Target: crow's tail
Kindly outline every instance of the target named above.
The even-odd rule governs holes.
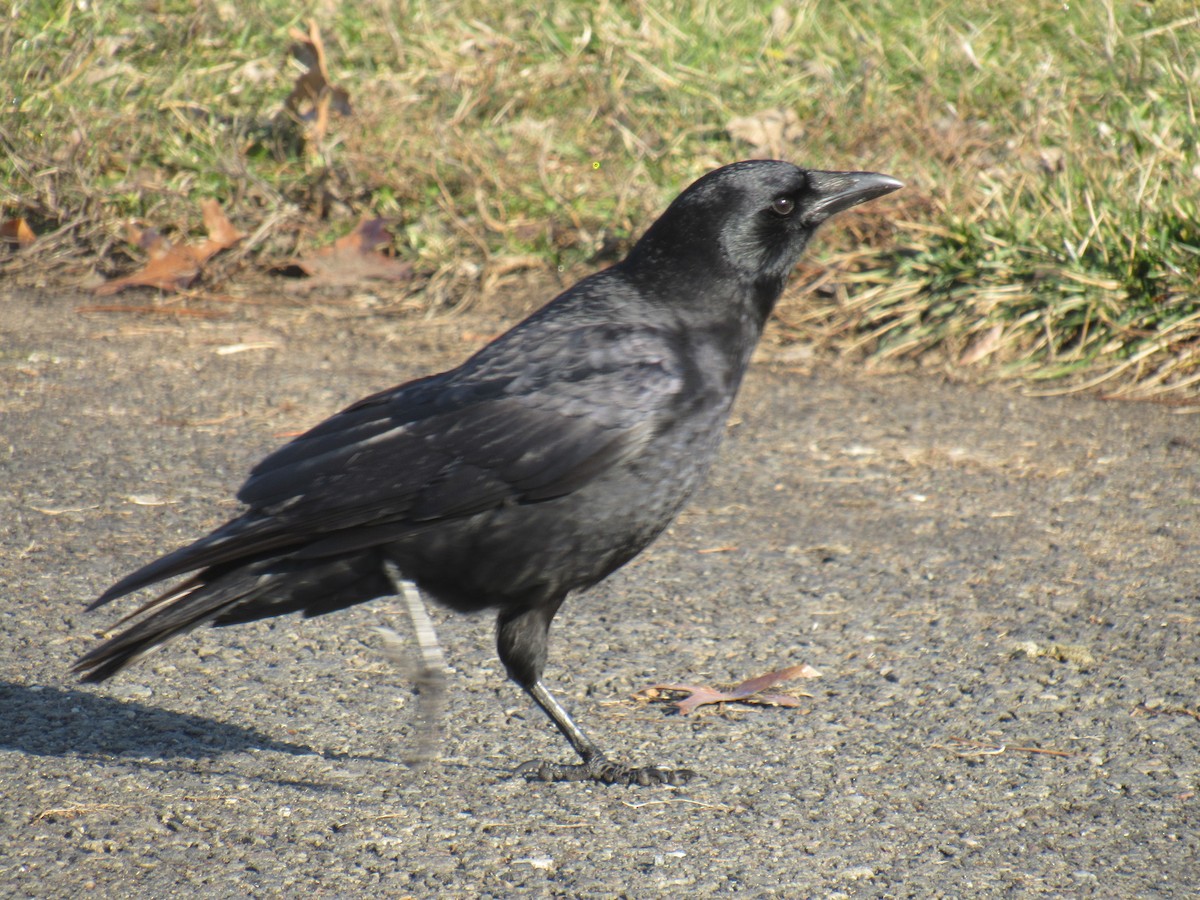
[[[307,559],[279,556],[205,569],[166,592],[122,620],[118,626],[141,616],[141,620],[81,657],[72,668],[90,683],[107,679],[154,648],[205,624],[220,626],[242,623],[294,612],[303,612],[306,617],[321,615],[394,592],[385,571],[382,557],[374,550],[341,556]]]

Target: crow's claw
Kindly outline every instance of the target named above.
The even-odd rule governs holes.
[[[598,757],[587,762],[575,764],[563,764],[540,760],[534,760],[524,763],[514,773],[531,781],[562,782],[591,781],[606,784],[651,786],[661,784],[675,786],[684,785],[697,774],[690,769],[669,769],[656,766],[634,767],[612,762],[603,757]]]

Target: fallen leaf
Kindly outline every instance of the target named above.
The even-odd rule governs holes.
[[[237,244],[245,236],[233,226],[216,201],[210,198],[201,201],[200,206],[209,238],[199,245],[173,244],[153,228],[142,229],[131,225],[126,236],[129,242],[146,251],[150,258],[146,265],[135,273],[108,281],[94,289],[94,293],[101,296],[112,295],[130,287],[152,287],[169,292],[186,289],[198,278],[204,264],[214,255]]]
[[[152,227],[143,229],[135,223],[130,223],[126,228],[126,242],[143,250],[152,259],[160,257],[167,253],[171,245],[159,231]]]
[[[1000,344],[1003,333],[1003,324],[995,324],[980,336],[963,352],[958,361],[959,365],[968,366],[985,358],[994,352]]]
[[[185,289],[191,285],[199,275],[200,267],[186,245],[176,246],[168,244],[168,248],[160,255],[152,257],[142,269],[130,275],[111,280],[95,288],[94,293],[100,296],[108,296],[130,287],[154,287],[163,291],[172,292]]]
[[[215,199],[208,198],[200,202],[204,223],[208,233],[208,239],[198,247],[193,249],[193,254],[199,263],[203,263],[220,251],[231,248],[241,241],[244,235],[233,226]]]
[[[352,114],[348,91],[331,84],[328,71],[325,52],[319,29],[315,21],[310,19],[308,33],[295,28],[290,29],[290,35],[296,43],[291,48],[292,55],[307,69],[297,80],[285,103],[285,108],[300,121],[309,124],[311,140],[320,141],[327,132],[331,111],[343,116]]]
[[[726,702],[742,702],[790,707],[801,706],[801,701],[791,694],[763,693],[768,689],[782,682],[800,677],[809,678],[821,677],[821,672],[806,664],[801,664],[772,672],[746,680],[731,688],[721,689],[705,685],[654,685],[636,693],[635,698],[651,700],[656,698],[663,692],[681,692],[690,695],[675,703],[679,713],[686,716],[701,705]],[[805,698],[812,695],[799,694]]]
[[[413,276],[413,265],[380,252],[379,247],[391,244],[386,220],[381,218],[364,218],[354,230],[328,246],[296,259],[275,270],[285,274],[291,269],[296,269],[309,277],[290,286],[293,291],[305,291],[320,287],[354,285],[366,280],[403,281]]]
[[[0,223],[0,240],[19,248],[25,247],[33,243],[37,239],[35,234],[24,218],[18,217],[9,219]]]

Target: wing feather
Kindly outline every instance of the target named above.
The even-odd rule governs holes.
[[[567,495],[635,456],[674,418],[683,384],[680,350],[671,334],[599,323],[539,336],[532,346],[515,330],[457,369],[368,397],[325,421],[259,462],[237,496],[250,510],[206,537],[136,571],[111,588],[93,605],[100,605],[146,585],[197,569],[235,563],[266,553],[302,547],[321,554],[383,542],[405,532],[507,505],[540,502]]]

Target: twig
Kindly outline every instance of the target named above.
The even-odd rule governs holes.
[[[1073,752],[1023,746],[1014,746],[976,741],[971,739],[952,737],[949,741],[969,748],[969,752],[954,751],[962,755],[998,755],[1008,752],[1020,752],[1068,758],[1074,756]]]
[[[1139,704],[1131,711],[1131,715],[1137,715],[1143,713],[1153,715],[1183,715],[1188,716],[1200,721],[1200,709],[1196,710],[1191,709],[1181,706],[1172,706],[1152,707],[1145,704]]]
[[[688,804],[707,809],[711,809],[731,812],[735,811],[734,808],[717,804],[711,804],[685,798],[679,798],[670,800],[654,800],[637,803],[621,800],[622,804],[633,809],[640,809],[651,806],[659,805]]]

